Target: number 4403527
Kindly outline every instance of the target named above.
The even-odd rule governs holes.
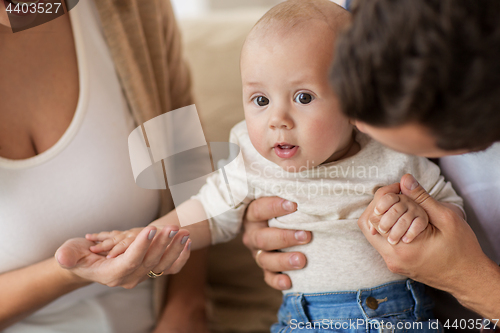
[[[10,2],[6,8],[7,13],[22,14],[29,14],[29,13],[33,14],[37,13],[42,14],[42,13],[49,14],[57,13],[61,7],[61,3],[51,4],[53,3],[46,3],[37,1],[32,3],[18,3],[14,5]]]
[[[457,330],[462,329],[462,330],[467,329],[481,329],[481,332],[495,332],[498,326],[499,319],[487,320],[489,319],[461,319],[459,320],[455,319],[454,321],[448,320],[443,325],[447,330],[452,328]]]

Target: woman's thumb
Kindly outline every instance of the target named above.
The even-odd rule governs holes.
[[[405,174],[401,179],[401,193],[405,195],[413,200],[423,208],[427,213],[430,219],[436,227],[440,227],[438,225],[441,219],[437,217],[441,207],[439,203],[432,197],[426,191],[411,174]]]
[[[79,252],[74,246],[74,244],[72,244],[72,240],[68,240],[56,251],[55,256],[57,261],[62,267],[67,269],[72,268],[76,265],[81,256],[78,252]]]

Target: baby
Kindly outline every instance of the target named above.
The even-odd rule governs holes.
[[[272,332],[283,332],[288,330],[370,332],[382,328],[409,328],[408,323],[416,324],[417,332],[439,332],[438,322],[432,321],[431,305],[420,284],[389,271],[380,255],[370,245],[357,226],[357,221],[380,187],[397,182],[405,173],[411,173],[433,197],[461,213],[462,200],[440,174],[439,168],[426,159],[402,154],[384,147],[358,131],[342,113],[328,79],[329,70],[333,59],[335,38],[350,19],[349,13],[329,0],[288,0],[271,9],[253,28],[244,45],[241,56],[241,70],[245,119],[231,130],[230,142],[240,146],[246,169],[245,176],[232,170],[230,186],[232,192],[249,188],[250,192],[242,204],[232,207],[223,175],[213,175],[196,196],[184,204],[194,211],[204,211],[208,217],[226,208],[226,213],[187,227],[195,249],[230,240],[239,232],[245,210],[251,200],[265,196],[278,196],[298,204],[297,212],[268,221],[271,227],[312,231],[313,239],[309,244],[285,250],[303,252],[309,260],[303,270],[287,272],[292,280],[292,289],[285,290],[278,323],[272,326]],[[380,229],[388,232],[390,243],[410,242],[428,226],[428,216],[422,208],[404,195],[394,195],[383,212]],[[95,252],[109,251],[109,256],[113,257],[123,253],[140,229],[133,229],[106,240],[108,234],[88,235],[88,239],[102,242],[91,248]],[[179,223],[175,210],[154,223],[158,227]]]

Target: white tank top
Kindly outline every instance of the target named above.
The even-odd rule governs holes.
[[[127,107],[109,51],[104,39],[94,1],[81,1],[70,13],[77,54],[80,85],[79,101],[71,124],[59,141],[48,150],[34,157],[23,160],[11,160],[0,157],[0,273],[30,265],[51,257],[63,242],[74,237],[82,237],[87,233],[117,229],[121,230],[148,225],[159,212],[160,200],[158,191],[140,189],[134,182],[128,152],[128,135],[136,126]],[[62,297],[21,322],[8,328],[3,332],[100,332],[150,332],[153,322],[150,282],[146,282],[135,289],[111,288],[96,284],[80,289]]]

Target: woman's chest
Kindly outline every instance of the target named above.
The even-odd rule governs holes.
[[[37,155],[53,146],[65,132],[71,122],[78,102],[79,92],[79,78],[76,52],[69,20],[65,22],[59,22],[57,30],[42,34],[32,33],[32,36],[12,34],[12,36],[2,36],[3,46],[0,50],[2,61],[0,65],[0,129],[0,157],[11,159],[24,159]]]
[[[53,94],[44,102],[48,105],[38,123],[24,119],[24,124],[35,124],[41,132],[30,132],[30,137],[50,130],[49,126],[55,118],[60,118],[61,113],[50,113],[55,106],[75,104],[66,110],[71,116],[71,124],[61,127],[64,133],[54,146],[37,156],[23,160],[0,159],[0,261],[0,272],[22,267],[52,256],[57,248],[66,240],[73,237],[82,237],[85,233],[117,229],[127,229],[148,224],[157,216],[160,202],[158,192],[139,188],[134,182],[128,151],[128,135],[136,126],[129,110],[104,39],[89,9],[90,2],[86,2],[70,13],[73,24],[77,56],[72,57],[78,61],[78,76],[62,77],[66,74],[53,67],[51,71],[39,71],[40,75],[55,75],[54,82],[77,82],[78,97],[66,100],[74,102],[65,104],[61,100],[68,97],[62,93]],[[45,90],[50,92],[50,85],[39,79]],[[20,120],[33,113],[26,113],[14,118]],[[63,86],[56,89],[66,91]],[[62,68],[72,68],[65,64]],[[41,98],[38,94],[31,98]]]

